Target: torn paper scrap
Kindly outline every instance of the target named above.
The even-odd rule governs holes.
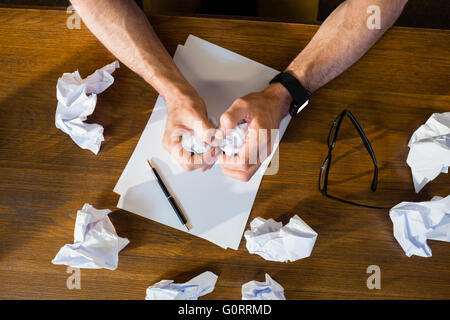
[[[242,287],[242,300],[286,300],[284,293],[284,288],[278,283],[274,280],[266,272],[265,277],[265,282],[252,281],[245,283]]]
[[[437,196],[433,197],[431,201],[419,202],[402,202],[390,209],[390,217],[393,223],[393,230],[394,236],[408,257],[415,255],[423,257],[432,257],[432,252],[427,243],[427,239],[450,242],[450,195],[445,198]]]
[[[247,242],[246,246],[249,252],[253,254],[257,254],[267,260],[283,262],[294,261],[310,256],[318,234],[299,217],[295,214],[287,224],[283,227],[281,222],[277,222],[272,219],[265,220],[259,217],[255,218],[250,224],[251,230],[247,230],[244,235]]]
[[[70,136],[75,143],[82,148],[90,150],[96,155],[99,151],[101,143],[104,139],[103,134],[103,127],[98,124],[90,124],[83,122],[94,112],[97,100],[97,95],[113,84],[114,80],[112,74],[116,68],[119,68],[119,62],[116,61],[96,71],[92,74],[84,79],[82,79],[78,71],[71,73],[65,73],[58,79],[57,86],[57,97],[58,103],[55,116],[55,126]]]
[[[450,165],[450,112],[445,113],[435,113],[427,120],[425,124],[419,127],[413,134],[408,144],[410,150],[407,159],[407,163],[411,168],[414,185],[416,194],[429,182],[436,178],[441,172],[448,173],[448,168]]]
[[[220,148],[226,155],[230,157],[238,153],[244,143],[246,136],[248,132],[248,125],[246,122],[242,122],[233,129],[230,134],[225,137],[222,141]],[[182,138],[182,147],[186,150],[197,154],[201,154],[210,150],[211,148],[208,144],[201,142],[196,136],[189,134],[184,134]]]
[[[173,280],[163,280],[148,287],[146,291],[146,300],[197,300],[201,296],[211,293],[214,289],[218,276],[209,271],[207,271],[182,284],[173,283]]]
[[[118,236],[113,225],[107,215],[112,211],[107,209],[102,210],[98,210],[86,203],[81,210],[77,211],[74,234],[74,244],[67,244],[63,246],[52,261],[53,264],[61,264],[79,268],[92,268],[90,269],[104,268],[112,270],[116,269],[118,265],[118,254],[130,241],[126,238],[122,238]]]

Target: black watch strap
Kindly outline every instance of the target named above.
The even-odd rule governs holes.
[[[302,85],[295,77],[290,74],[286,72],[282,72],[273,78],[269,83],[271,84],[277,82],[283,85],[288,91],[293,99],[293,101],[290,107],[289,112],[291,116],[294,116],[300,112],[308,103],[311,96],[311,93],[305,89]]]

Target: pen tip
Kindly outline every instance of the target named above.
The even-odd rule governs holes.
[[[152,166],[151,160],[147,159],[148,162],[151,168],[153,168],[153,164]]]
[[[188,228],[187,224],[184,224],[184,226],[188,232],[190,231],[189,226]]]

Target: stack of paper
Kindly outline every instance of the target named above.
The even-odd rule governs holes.
[[[160,188],[147,163],[147,159],[151,159],[171,192],[184,212],[192,229],[190,233],[210,241],[224,248],[237,249],[264,173],[270,162],[272,155],[265,161],[249,182],[242,182],[229,178],[222,173],[219,164],[215,164],[211,170],[204,172],[186,172],[161,145],[167,116],[167,109],[163,99],[158,97],[151,116],[134,152],[114,189],[120,196],[118,207],[180,230],[185,231]],[[184,46],[178,46],[174,58],[175,63],[204,100],[207,106],[208,115],[213,125],[218,126],[220,115],[227,110],[234,100],[249,93],[263,90],[278,71],[191,35],[190,34]],[[291,118],[288,114],[280,124],[280,139],[283,134]],[[278,147],[277,141],[273,149]]]

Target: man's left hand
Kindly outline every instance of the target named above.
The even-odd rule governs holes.
[[[223,153],[219,158],[223,173],[238,180],[244,181],[248,181],[258,169],[261,164],[272,152],[273,142],[271,136],[271,129],[279,129],[280,123],[284,116],[288,114],[289,109],[292,99],[288,91],[280,83],[274,83],[263,91],[249,94],[236,100],[226,112],[220,117],[220,131],[215,135],[222,139],[244,119],[248,124],[248,132],[243,146],[238,154],[232,157],[228,157]]]

